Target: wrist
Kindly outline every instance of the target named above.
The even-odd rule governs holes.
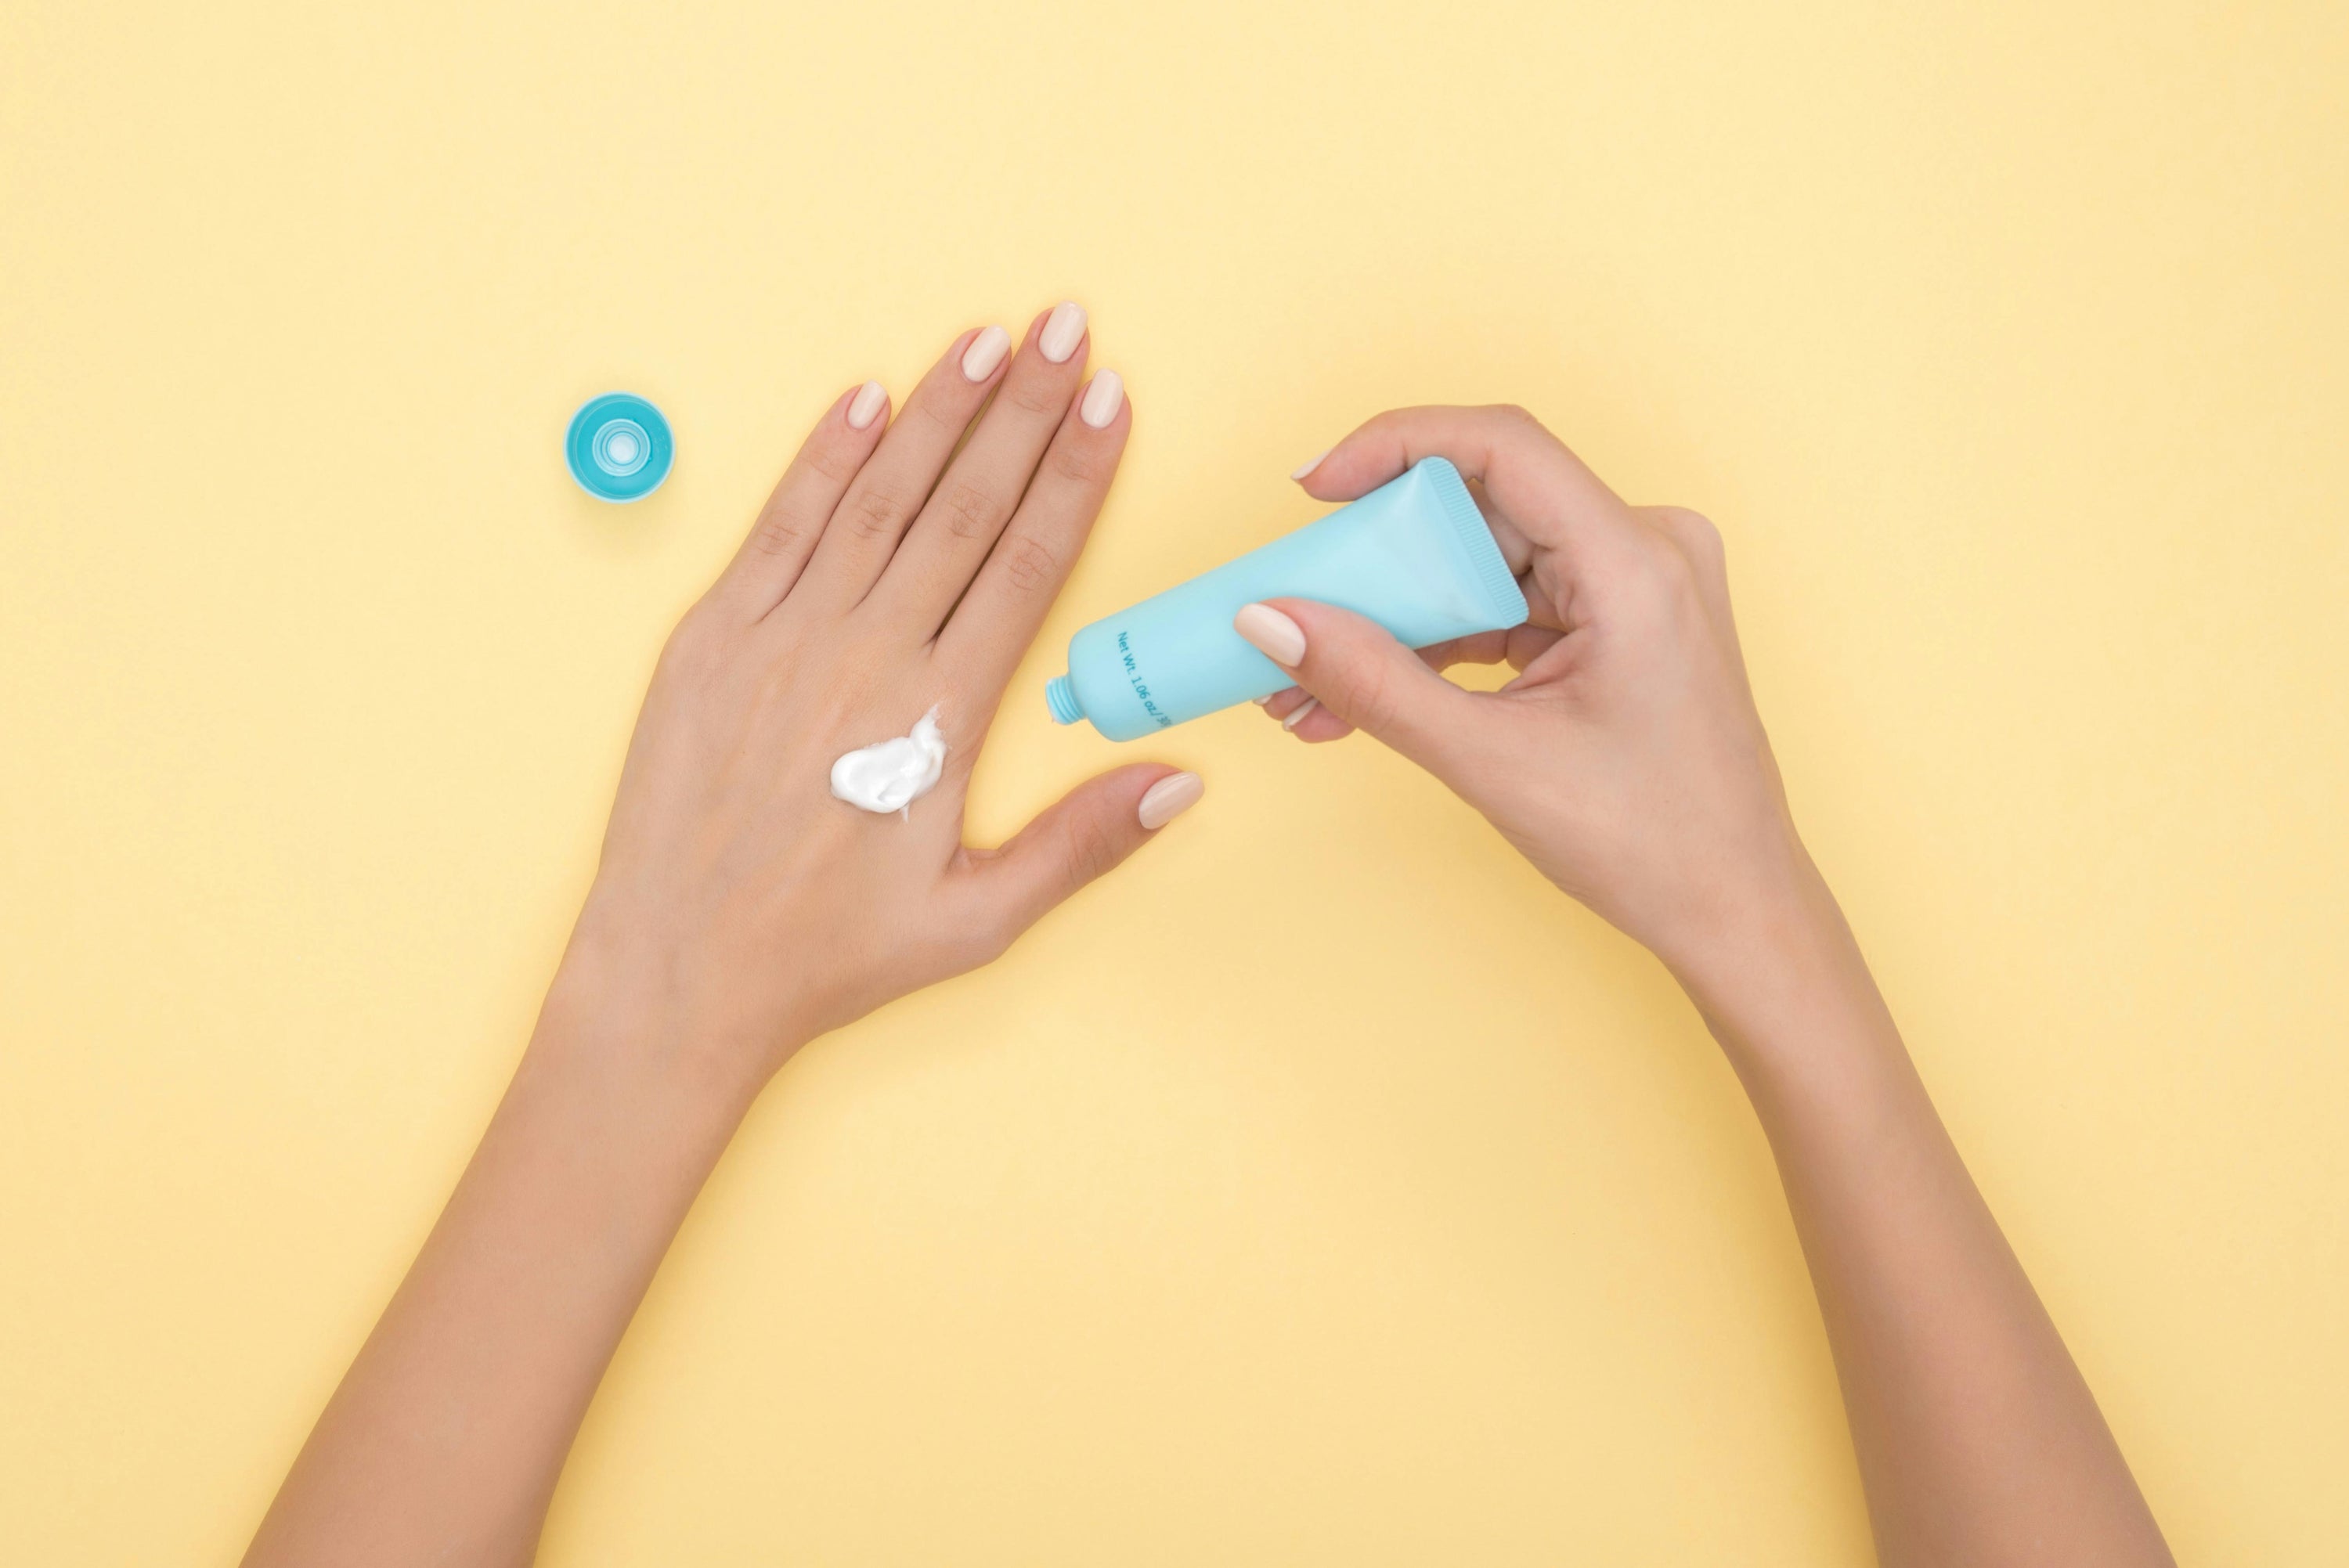
[[[1784,860],[1733,895],[1724,896],[1702,937],[1660,954],[1749,1087],[1814,1067],[1891,1036],[1889,1017],[1840,907],[1806,851],[1790,832]]]
[[[712,1162],[745,1116],[765,1079],[698,1042],[688,1019],[631,985],[615,984],[615,977],[584,971],[566,961],[548,993],[518,1071],[516,1083],[553,1090],[566,1103],[600,1105],[620,1125],[651,1142],[681,1151],[706,1149]]]
[[[661,945],[644,937],[661,922],[628,918],[599,893],[590,897],[548,992],[529,1054],[551,1065],[629,1084],[670,1114],[700,1123],[723,1123],[730,1133],[776,1069],[805,1039],[787,1027],[754,1028],[721,990],[698,982],[699,955],[684,944]]]

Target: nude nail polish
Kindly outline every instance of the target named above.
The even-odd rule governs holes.
[[[985,380],[1002,361],[1009,347],[1009,336],[1001,325],[989,325],[972,341],[962,356],[961,368],[967,379],[974,383]]]
[[[1322,450],[1293,471],[1290,477],[1294,482],[1301,482],[1312,473],[1327,458],[1335,448],[1330,448]]]
[[[1123,403],[1123,384],[1118,373],[1104,368],[1095,374],[1080,404],[1080,414],[1084,423],[1094,428],[1104,428],[1115,419]]]
[[[858,389],[846,409],[846,421],[853,429],[864,430],[871,426],[886,400],[886,390],[878,380],[869,380]]]
[[[1084,308],[1074,302],[1063,302],[1054,307],[1039,335],[1038,346],[1043,356],[1051,364],[1066,363],[1083,338],[1088,318]]]
[[[1305,655],[1307,645],[1304,632],[1292,618],[1263,603],[1250,603],[1238,610],[1232,624],[1240,636],[1284,668],[1295,668]]]
[[[1279,721],[1284,731],[1293,731],[1300,721],[1319,706],[1317,698],[1308,696],[1306,700]]]
[[[1204,795],[1204,781],[1198,775],[1186,771],[1169,776],[1154,784],[1142,798],[1138,805],[1137,816],[1141,826],[1145,830],[1155,830],[1195,805]]]

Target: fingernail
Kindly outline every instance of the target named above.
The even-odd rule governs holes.
[[[1095,428],[1104,428],[1115,419],[1123,402],[1123,382],[1118,374],[1112,370],[1104,369],[1096,373],[1081,401],[1080,409],[1081,417],[1087,425]]]
[[[886,390],[878,380],[868,380],[858,390],[850,403],[846,414],[847,422],[852,428],[861,430],[870,427],[886,399]]]
[[[1321,464],[1335,448],[1330,448],[1322,450],[1293,471],[1290,477],[1293,481],[1301,482]]]
[[[1235,632],[1284,668],[1293,668],[1300,663],[1307,647],[1304,632],[1292,618],[1264,603],[1249,603],[1237,612],[1233,622]]]
[[[1155,830],[1195,805],[1204,795],[1204,781],[1198,775],[1185,771],[1169,776],[1154,784],[1140,799],[1137,813],[1139,823],[1145,830]]]
[[[1044,357],[1051,363],[1060,364],[1067,361],[1083,337],[1088,317],[1084,308],[1074,302],[1063,302],[1054,307],[1039,337],[1039,347]]]
[[[1001,362],[1009,346],[1009,334],[999,325],[990,325],[982,331],[968,347],[962,358],[961,368],[968,380],[974,382],[984,381]]]
[[[1272,693],[1251,699],[1254,704],[1262,707],[1269,703]]]
[[[1281,720],[1281,726],[1285,731],[1293,731],[1299,723],[1309,713],[1319,706],[1317,698],[1309,696]]]

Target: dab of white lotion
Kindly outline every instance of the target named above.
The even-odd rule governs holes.
[[[936,723],[937,709],[935,706],[916,724],[909,735],[886,740],[843,754],[833,764],[830,779],[833,795],[865,811],[884,814],[896,810],[910,819],[910,804],[938,782],[947,749]]]

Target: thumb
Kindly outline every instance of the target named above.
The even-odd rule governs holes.
[[[1421,657],[1371,621],[1345,610],[1309,600],[1282,599],[1244,606],[1234,618],[1235,631],[1294,677],[1299,686],[1342,721],[1371,734],[1440,777],[1463,729],[1475,720],[1475,698],[1436,674]]]
[[[1204,796],[1204,783],[1197,775],[1157,764],[1136,764],[1104,773],[1077,787],[994,851],[967,851],[966,894],[975,903],[972,929],[996,934],[1004,945],[1086,884],[1112,870]]]

